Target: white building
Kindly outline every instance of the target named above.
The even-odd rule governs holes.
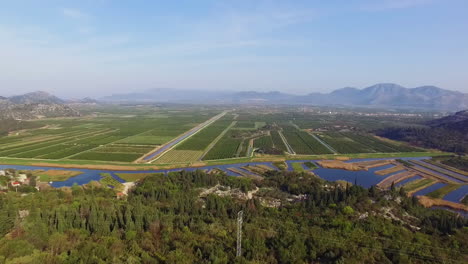
[[[0,170],[0,176],[6,176],[6,172],[4,170]]]
[[[16,177],[19,182],[24,183],[27,181],[27,175],[25,174],[20,174]]]

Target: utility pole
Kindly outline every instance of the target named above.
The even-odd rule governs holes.
[[[239,211],[238,213],[237,222],[237,250],[236,257],[240,257],[242,254],[242,231],[243,215],[243,211]]]

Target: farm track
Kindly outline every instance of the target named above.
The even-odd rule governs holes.
[[[446,175],[461,181],[464,183],[468,183],[468,177],[465,176],[457,173],[437,166],[423,161],[415,161],[411,162],[414,163],[428,169],[433,170],[436,172]]]
[[[423,167],[422,166],[412,162],[415,165],[411,167],[411,169],[419,172],[429,176],[432,178],[434,178],[440,180],[441,182],[448,183],[463,183],[463,181],[459,179],[452,177],[451,176],[442,174],[439,172],[434,171],[429,168]]]
[[[75,156],[88,152],[94,152],[92,151],[102,147],[113,144],[123,139],[118,139],[116,140],[103,145],[98,146],[94,148],[80,152],[64,158],[62,158],[62,160],[65,159],[69,159]],[[112,131],[110,132],[114,132],[116,131]]]
[[[308,132],[309,136],[310,135],[325,147],[333,153],[336,154],[338,154],[338,152],[333,148],[325,142],[316,136],[315,134]]]
[[[237,124],[237,121],[233,121],[226,129],[221,132],[221,134],[216,137],[207,147],[203,152],[203,153],[199,159],[197,160],[201,161],[207,154],[220,140],[229,130]]]
[[[31,147],[27,150],[14,153],[13,155],[19,155],[44,149],[63,144],[68,144],[72,143],[76,141],[85,139],[100,135],[110,133],[114,131],[107,131],[97,134],[92,134],[95,132],[89,132],[81,134],[74,136],[73,141],[69,142],[70,139],[68,139],[61,137],[54,139],[50,141],[40,142],[37,145],[48,143],[50,144],[48,144],[42,147],[42,146],[38,148],[34,148],[34,144],[30,146]],[[13,151],[16,149],[12,149],[10,150],[6,150],[9,151]],[[5,157],[12,157],[11,154],[7,156]],[[23,146],[22,148],[29,147],[27,146]]]
[[[280,136],[289,153],[293,155],[296,155],[295,151],[292,148],[288,142],[286,138],[283,134],[282,131],[278,131],[278,133]]]
[[[213,117],[199,125],[193,128],[165,144],[160,146],[140,159],[148,162],[146,163],[151,163],[155,161],[159,157],[163,155],[174,148],[178,145],[187,140],[213,123],[221,118],[229,112],[225,111],[220,114]]]

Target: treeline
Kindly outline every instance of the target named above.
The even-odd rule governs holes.
[[[324,181],[309,173],[281,172],[269,172],[262,181],[196,171],[172,173],[168,176],[157,174],[145,178],[126,200],[118,200],[111,189],[96,187],[92,184],[85,187],[75,186],[69,189],[47,191],[22,195],[13,192],[0,197],[0,263],[314,263],[420,263],[426,261],[438,262],[466,259],[468,241],[466,220],[446,211],[430,210],[420,207],[415,199],[407,198],[403,191],[395,190],[384,192],[374,188],[367,189],[348,184],[344,186]],[[246,191],[260,189],[257,198],[246,200],[230,196],[209,195],[200,198],[200,192],[218,184],[224,186],[225,190],[240,189]],[[244,210],[243,253],[241,258],[236,258],[236,217],[240,210]],[[419,231],[410,229],[407,224],[394,220],[385,219],[382,212],[386,208],[393,208],[392,213],[420,227]],[[280,199],[280,205],[268,207],[267,199]],[[415,217],[404,218],[407,212]]]
[[[468,139],[466,135],[455,130],[443,128],[432,127],[391,127],[385,128],[376,131],[377,135],[395,140],[399,140],[408,142],[413,145],[422,147],[438,149],[445,151],[457,153],[468,153]]]
[[[24,129],[30,129],[39,127],[39,125],[35,123],[26,121],[22,121],[13,119],[1,119],[0,117],[0,136],[3,136],[8,135],[9,132],[16,131]]]

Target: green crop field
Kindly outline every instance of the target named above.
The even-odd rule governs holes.
[[[109,109],[105,108],[93,112],[94,117],[72,118],[62,119],[58,118],[30,121],[36,128],[16,133],[9,136],[0,137],[0,157],[47,159],[62,159],[130,162],[135,160],[149,152],[159,145],[164,144],[219,113],[219,111],[191,111],[184,109],[173,111],[131,108],[127,109],[123,108]]]
[[[380,140],[372,136],[361,134],[347,132],[342,134],[356,142],[360,143],[367,146],[371,148],[376,152],[404,152],[421,151],[420,149],[408,146],[394,144]]]
[[[219,135],[233,122],[230,120],[226,120],[222,119],[215,122],[206,128],[202,130],[182,143],[175,148],[178,150],[197,150],[202,151]]]
[[[0,158],[22,160],[52,160],[56,162],[82,162],[83,164],[95,162],[118,162],[125,163],[139,161],[155,149],[183,135],[198,125],[223,112],[227,112],[223,117],[176,145],[163,155],[155,160],[154,164],[190,163],[195,161],[245,157],[252,155],[285,155],[288,150],[280,135],[280,130],[296,155],[314,155],[337,154],[350,155],[386,153],[398,155],[403,152],[420,153],[424,150],[403,143],[382,139],[374,136],[374,129],[383,127],[382,123],[401,124],[401,120],[390,117],[368,117],[347,115],[319,114],[299,111],[293,107],[276,108],[272,109],[266,108],[225,109],[219,106],[157,105],[108,105],[106,106],[83,106],[80,110],[83,116],[72,118],[55,118],[27,121],[24,129],[0,136]],[[249,145],[252,139],[255,152],[251,153]]]
[[[211,150],[204,156],[203,160],[210,160],[230,158],[236,157],[236,155],[238,152],[239,147],[241,146],[242,141],[243,140],[238,138],[234,138],[232,134],[233,133],[227,133],[221,138]]]
[[[339,153],[347,154],[352,153],[371,153],[376,151],[367,146],[362,144],[342,135],[341,133],[337,132],[328,132],[326,133],[317,134],[317,136],[329,145]]]
[[[254,146],[255,148],[268,149],[273,147],[273,142],[271,136],[264,136],[259,138],[258,138],[254,140]]]
[[[158,164],[176,163],[181,162],[192,162],[196,161],[202,156],[203,152],[204,151],[188,150],[181,150],[173,149],[160,157],[153,163]]]
[[[282,152],[287,152],[287,147],[285,146],[283,141],[281,137],[278,132],[279,131],[271,131],[271,137],[274,147],[278,149],[284,151]]]
[[[283,134],[286,138],[288,142],[297,154],[330,154],[331,152],[322,144],[306,132],[298,130],[291,126],[283,126]]]

